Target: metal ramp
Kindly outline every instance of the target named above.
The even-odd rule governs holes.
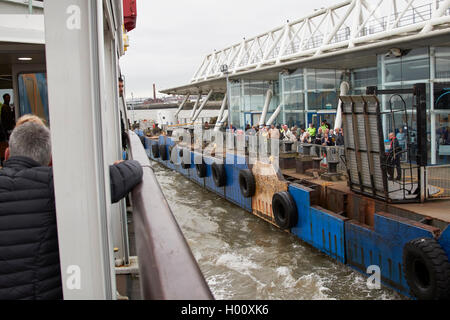
[[[384,146],[382,136],[382,129],[380,113],[380,104],[376,96],[340,96],[343,103],[343,122],[345,146],[345,155],[350,187],[352,191],[377,198],[388,199],[388,186],[386,172],[386,168],[380,164],[385,163]]]

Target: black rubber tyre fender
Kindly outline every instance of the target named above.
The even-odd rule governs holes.
[[[212,168],[212,176],[216,187],[221,187],[225,186],[226,182],[226,176],[225,165],[223,164],[219,164],[215,162],[212,165],[211,170]]]
[[[410,290],[411,295],[420,300],[446,300],[450,299],[450,262],[444,250],[436,240],[431,238],[419,238],[406,243],[403,249],[403,271]]]
[[[240,188],[242,195],[246,198],[252,197],[255,193],[256,188],[256,184],[255,179],[250,169],[241,169],[239,173],[239,182]]]
[[[189,164],[187,164],[182,161],[181,162],[181,167],[184,169],[190,169],[191,165]]]
[[[151,148],[152,154],[154,158],[159,158],[160,156],[159,149],[159,145],[157,144],[152,144]]]
[[[164,161],[168,160],[167,152],[166,147],[166,145],[165,144],[161,144],[160,146],[159,144],[159,151],[161,159]]]
[[[200,164],[195,164],[197,176],[200,178],[202,178],[206,177],[206,173],[207,167],[206,169],[206,165],[202,160],[202,163]]]
[[[289,192],[285,191],[283,192],[275,193],[272,198],[272,208],[276,224],[282,229],[285,230],[289,229],[297,225],[298,220],[298,216],[296,204],[292,196]]]

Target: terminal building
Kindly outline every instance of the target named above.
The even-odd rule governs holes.
[[[268,89],[273,93],[263,124],[275,112],[279,113],[274,123],[307,128],[311,122],[317,128],[324,119],[333,127],[338,109],[341,84],[345,81],[349,84],[349,95],[365,94],[369,86],[381,89],[409,89],[418,83],[425,83],[427,92],[427,122],[428,164],[446,164],[450,163],[450,12],[450,1],[380,1],[352,0],[343,2],[272,30],[210,54],[205,58],[189,84],[161,91],[173,94],[205,94],[212,90],[216,92],[227,92],[230,112],[228,123],[238,128],[260,123]],[[407,108],[407,116],[397,112],[394,118],[387,114],[382,116],[385,137],[390,131],[402,128],[409,131],[411,144],[415,142],[416,114],[412,107],[413,94],[402,94]],[[399,96],[383,96],[379,97],[383,112],[403,108],[403,103]]]

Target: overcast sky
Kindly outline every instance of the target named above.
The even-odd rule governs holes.
[[[156,83],[157,91],[188,83],[206,55],[210,53],[241,41],[243,37],[250,38],[284,24],[288,19],[292,21],[308,15],[317,9],[341,2],[340,0],[207,0],[137,0],[138,6],[137,28],[129,33],[130,47],[120,62],[122,71],[126,78],[126,85],[127,97],[131,97],[131,92],[135,97],[149,97],[153,96],[152,83]]]

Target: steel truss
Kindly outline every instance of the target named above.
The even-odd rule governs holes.
[[[362,0],[349,0],[328,8],[319,10],[312,14],[299,20],[288,22],[284,25],[249,39],[244,38],[241,42],[207,55],[191,80],[194,83],[211,79],[224,77],[225,75],[221,70],[221,65],[227,65],[230,75],[245,71],[257,70],[263,67],[272,66],[291,61],[300,61],[305,58],[316,57],[326,53],[342,51],[349,48],[360,47],[387,40],[418,35],[429,34],[448,27],[450,23],[450,0],[378,0],[374,1]]]

